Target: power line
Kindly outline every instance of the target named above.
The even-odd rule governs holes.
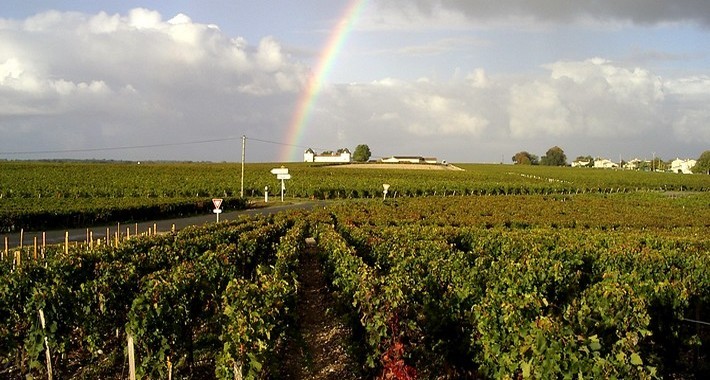
[[[122,146],[113,147],[91,148],[76,149],[56,150],[30,151],[22,151],[0,152],[0,155],[11,155],[34,154],[74,153],[121,150],[137,149],[176,146],[180,146],[198,144],[211,143],[225,141],[236,140],[241,139],[241,135],[240,137],[228,137],[216,139],[199,140],[184,142],[153,144],[144,145]]]
[[[183,142],[138,145],[131,145],[110,147],[92,148],[73,149],[51,150],[21,151],[0,152],[0,155],[22,155],[45,154],[74,153],[123,150],[153,148],[179,146],[212,143],[218,142],[238,140],[242,139],[242,136],[230,136],[226,137],[201,140],[196,140]],[[255,138],[246,137],[247,140],[276,145],[295,147],[299,147],[304,149],[309,148],[304,146]],[[314,148],[320,150],[325,150],[321,148]]]
[[[260,139],[252,138],[247,137],[247,141],[248,140],[265,143],[278,145],[285,146],[296,147],[304,149],[313,148],[311,149],[321,150],[323,151],[328,149],[316,147],[311,147],[293,144],[288,143],[278,142]]]

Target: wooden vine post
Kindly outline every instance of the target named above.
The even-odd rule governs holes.
[[[242,364],[235,361],[233,364],[234,380],[243,380],[242,369]]]
[[[128,355],[129,365],[129,379],[131,380],[136,380],[135,362],[134,343],[133,339],[132,334],[129,333],[127,336]]]
[[[44,338],[45,348],[46,363],[48,376],[48,380],[52,380],[52,363],[51,358],[50,349],[47,336],[45,334]],[[41,325],[43,332],[46,328],[45,317],[42,309],[39,309],[39,314]]]

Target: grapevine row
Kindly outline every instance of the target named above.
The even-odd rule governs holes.
[[[610,233],[603,230],[562,230],[543,228],[512,230],[496,228],[489,229],[410,222],[400,224],[389,208],[370,207],[370,223],[359,223],[343,208],[323,218],[317,229],[318,242],[334,285],[351,306],[366,333],[369,365],[384,372],[404,374],[418,373],[426,377],[448,372],[452,377],[479,376],[498,378],[609,377],[651,378],[663,375],[703,373],[710,343],[707,335],[686,320],[691,316],[710,316],[709,274],[710,244],[704,236],[688,234],[688,230],[672,230],[664,237],[636,231]],[[674,237],[672,232],[682,232],[681,237]]]
[[[286,324],[288,314],[282,308],[283,304],[261,305],[267,294],[280,302],[293,302],[296,285],[293,269],[306,226],[301,222],[294,224],[294,216],[280,215],[188,228],[176,234],[134,238],[117,247],[75,248],[66,255],[62,252],[48,251],[45,260],[24,260],[18,265],[9,260],[0,261],[0,315],[5,323],[0,329],[0,371],[11,378],[29,375],[40,375],[46,371],[43,352],[48,348],[51,353],[55,375],[88,378],[114,376],[123,359],[126,333],[136,341],[137,373],[145,378],[165,378],[168,373],[185,376],[199,376],[202,372],[227,374],[217,366],[233,354],[230,342],[248,339],[257,340],[264,336],[276,337]],[[264,361],[264,348],[260,345],[243,346],[238,352],[254,359],[249,363],[243,356],[235,356],[244,366],[245,373],[254,372],[258,360]],[[269,307],[276,308],[267,312],[275,316],[271,325],[249,319]],[[37,317],[40,309],[48,323],[43,329]],[[246,324],[251,334],[234,336]],[[247,321],[234,313],[246,313]]]

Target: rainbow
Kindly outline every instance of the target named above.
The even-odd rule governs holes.
[[[316,68],[299,97],[296,108],[288,127],[284,148],[281,153],[280,162],[288,161],[299,154],[302,147],[299,146],[306,125],[321,88],[348,34],[368,0],[351,0],[337,25],[328,38],[327,42],[319,57]]]

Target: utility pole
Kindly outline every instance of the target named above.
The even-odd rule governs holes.
[[[245,154],[245,149],[246,137],[244,134],[242,137],[242,145],[241,166],[241,176],[240,197],[244,199],[244,174]]]
[[[652,172],[655,172],[655,152],[654,150],[652,157]]]

